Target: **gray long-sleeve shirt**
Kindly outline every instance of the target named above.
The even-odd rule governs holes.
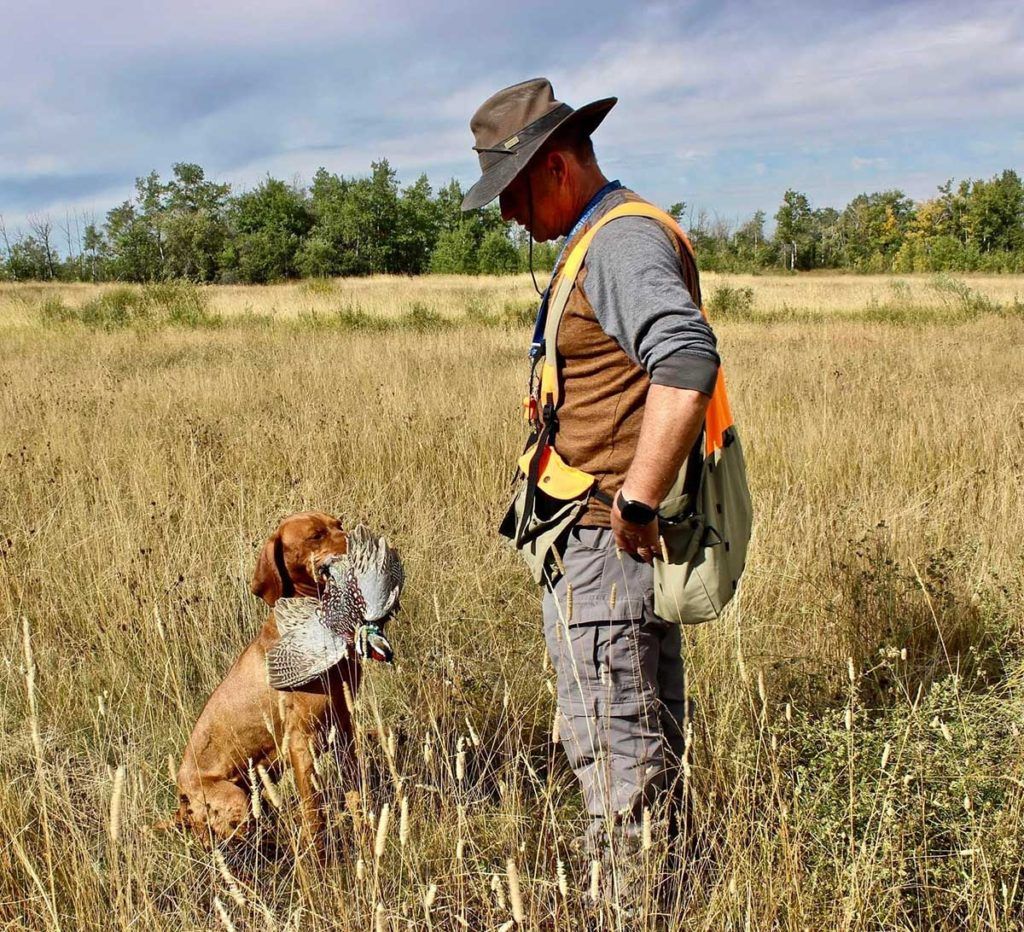
[[[679,258],[667,231],[658,221],[645,217],[624,217],[611,222],[595,234],[585,261],[587,274],[582,288],[603,330],[617,342],[626,354],[647,372],[654,383],[712,394],[720,361],[714,333],[688,291],[682,275]],[[600,214],[620,200],[614,194],[602,202]]]

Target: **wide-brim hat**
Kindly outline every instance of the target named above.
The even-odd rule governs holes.
[[[545,78],[536,78],[503,89],[492,96],[473,115],[470,125],[479,159],[482,175],[466,194],[462,203],[462,211],[478,208],[491,202],[513,181],[552,134],[572,124],[578,125],[582,133],[588,135],[594,131],[618,100],[614,97],[600,99],[577,109],[555,99],[550,81]]]

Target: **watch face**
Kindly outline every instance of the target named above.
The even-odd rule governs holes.
[[[630,523],[643,524],[649,523],[656,516],[656,510],[643,503],[630,501],[620,496],[619,501],[620,511],[624,519]]]

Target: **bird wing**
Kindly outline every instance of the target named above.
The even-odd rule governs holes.
[[[390,547],[384,538],[375,538],[365,526],[359,525],[348,533],[347,556],[351,562],[365,606],[364,619],[368,622],[381,621],[396,610],[404,582],[404,570],[397,551]]]
[[[317,599],[309,597],[279,598],[273,607],[279,633],[283,634],[288,631],[303,627],[314,620],[323,621],[320,603]]]
[[[344,619],[361,617],[361,599],[353,578],[352,584],[345,586],[330,585],[322,601],[310,598],[281,599],[275,605],[275,613],[284,602],[284,613],[278,617],[280,638],[267,652],[268,679],[272,687],[280,689],[304,685],[348,657],[355,624]],[[345,575],[352,575],[346,570]]]
[[[348,645],[345,639],[335,634],[318,622],[314,622],[302,627],[293,629],[284,634],[277,643],[267,651],[266,660],[269,684],[276,689],[292,688],[304,685],[348,657]]]

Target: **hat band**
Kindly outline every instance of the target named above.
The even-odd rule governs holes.
[[[528,144],[547,133],[573,113],[575,109],[562,102],[559,106],[540,117],[495,146],[473,146],[474,150],[478,152],[481,168],[485,171],[497,164],[507,155],[517,154]]]

